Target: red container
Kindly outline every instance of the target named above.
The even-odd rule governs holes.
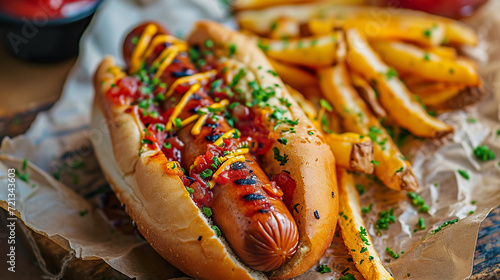
[[[393,7],[399,7],[403,8],[419,10],[434,14],[457,19],[469,16],[478,8],[488,0],[388,0],[387,4]]]

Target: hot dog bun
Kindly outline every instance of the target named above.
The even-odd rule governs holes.
[[[140,120],[125,112],[126,107],[110,103],[104,95],[115,80],[116,73],[109,71],[115,65],[112,58],[106,57],[99,66],[94,78],[95,96],[92,126],[99,129],[104,122],[108,129],[104,137],[110,139],[111,147],[95,140],[94,145],[99,162],[113,189],[142,234],[157,252],[169,262],[188,275],[201,279],[264,279],[268,277],[264,274],[250,269],[239,261],[228,244],[221,237],[217,237],[209,222],[192,200],[178,176],[167,168],[168,161],[161,151],[150,150],[139,155],[143,127]],[[316,130],[286,91],[282,82],[268,71],[272,69],[262,52],[244,36],[213,22],[201,22],[196,25],[188,43],[202,45],[207,38],[212,39],[217,47],[216,53],[225,53],[229,43],[234,44],[237,50],[233,58],[245,64],[267,83],[279,84],[283,91],[269,103],[276,102],[278,97],[285,97],[291,104],[289,110],[294,119],[300,119],[300,124],[296,126],[296,133],[288,135],[288,144],[284,146],[277,143],[278,133],[271,135],[274,139],[274,147],[278,147],[281,152],[289,155],[289,159],[284,166],[280,166],[273,157],[272,151],[265,155],[261,164],[268,175],[276,174],[286,169],[296,181],[296,187],[292,197],[293,205],[297,205],[292,214],[299,228],[299,249],[289,262],[278,270],[271,272],[269,276],[276,279],[288,279],[302,274],[316,263],[330,245],[335,229],[338,210],[336,179],[334,159],[321,134]]]

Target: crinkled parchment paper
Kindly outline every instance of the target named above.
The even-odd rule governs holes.
[[[222,21],[224,13],[216,0],[119,1],[107,0],[100,9],[82,40],[80,57],[66,84],[62,98],[49,112],[40,114],[26,135],[3,141],[0,150],[0,182],[7,187],[7,168],[17,168],[21,174],[29,173],[29,182],[23,182],[18,177],[16,188],[16,210],[27,226],[49,237],[79,258],[101,258],[113,267],[126,275],[140,279],[165,279],[182,275],[161,258],[140,236],[119,206],[101,210],[104,201],[109,201],[110,191],[96,161],[90,139],[108,145],[101,129],[89,129],[91,103],[93,95],[90,79],[102,56],[112,54],[121,62],[121,43],[127,31],[143,20],[152,19],[162,22],[176,35],[186,34],[196,19],[207,18]],[[455,127],[456,133],[442,145],[414,140],[406,156],[411,156],[416,174],[421,183],[419,193],[430,207],[429,214],[419,213],[405,193],[393,191],[377,185],[363,176],[356,177],[366,188],[366,193],[361,195],[362,205],[374,204],[370,213],[363,217],[375,246],[396,279],[464,279],[470,275],[479,225],[491,209],[500,203],[500,168],[497,161],[480,162],[472,155],[473,148],[480,144],[487,144],[500,158],[500,138],[495,135],[499,127],[500,89],[500,40],[500,18],[495,14],[500,8],[500,1],[491,1],[467,21],[478,30],[481,42],[477,48],[463,50],[479,61],[479,68],[488,96],[484,102],[464,112],[447,113],[439,117]],[[328,264],[333,272],[321,274],[312,269],[299,278],[304,279],[336,279],[342,271],[357,274],[341,240],[337,236],[320,263]],[[378,212],[395,208],[396,222],[379,236],[374,227]],[[460,220],[435,234],[430,231],[455,218]],[[405,251],[396,261],[384,251],[387,246],[397,253]],[[6,206],[8,191],[0,191],[0,205]],[[426,229],[416,231],[419,216],[425,219]],[[458,169],[467,170],[471,178],[467,181],[457,173]],[[30,160],[26,170],[22,170],[23,157]],[[478,119],[473,124],[468,119]]]

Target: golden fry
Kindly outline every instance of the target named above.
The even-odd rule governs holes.
[[[399,72],[403,72],[429,80],[435,81],[448,82],[463,83],[469,86],[477,86],[481,83],[479,77],[476,71],[469,63],[452,59],[445,59],[433,53],[424,50],[410,44],[399,42],[389,42],[380,41],[372,43],[372,47],[380,56],[384,62],[393,67]]]
[[[415,190],[418,186],[418,182],[412,170],[410,162],[405,159],[386,131],[381,125],[378,120],[369,110],[367,106],[364,102],[358,95],[351,84],[345,66],[340,64],[330,68],[323,69],[319,71],[321,88],[325,97],[334,107],[336,111],[341,117],[343,127],[348,131],[368,136],[372,141],[374,145],[374,153],[375,173],[380,180],[388,187],[395,190]]]
[[[423,137],[434,138],[440,137],[453,131],[453,128],[447,124],[429,115],[418,101],[413,95],[399,79],[395,70],[384,64],[361,35],[355,29],[350,29],[346,33],[348,49],[349,47],[347,60],[351,69],[357,72],[365,79],[372,82],[378,90],[380,102],[390,117],[400,126],[408,130],[417,136]]]
[[[270,35],[269,33],[269,38],[273,39],[292,38],[298,38],[300,35],[300,23],[296,20],[292,18],[288,17],[283,17],[285,18],[280,18],[276,20],[271,29],[272,29]]]
[[[384,118],[387,116],[385,111],[380,104],[378,100],[378,95],[372,87],[361,77],[356,73],[351,71],[350,74],[352,81],[353,85],[356,89],[360,95],[379,119]]]
[[[311,86],[317,86],[318,82],[317,78],[312,74],[296,66],[280,62],[274,59],[268,58],[269,61],[276,72],[285,83],[290,85],[293,88],[300,90],[306,87]]]
[[[318,35],[322,35],[328,30],[332,31],[334,27],[341,27],[345,29],[349,29],[353,28],[357,30],[370,40],[405,40],[410,41],[427,46],[435,46],[440,44],[445,37],[445,28],[443,24],[430,23],[428,20],[417,18],[412,21],[394,19],[386,22],[379,22],[370,17],[350,15],[352,16],[344,19],[337,19],[333,18],[327,19],[312,19],[308,26],[312,34]],[[422,34],[427,30],[432,30],[427,37]]]
[[[337,36],[333,34],[329,35],[312,37],[302,39],[270,40],[272,39],[261,38],[258,43],[260,48],[265,52],[267,56],[280,61],[290,63],[311,67],[323,67],[332,65],[336,60]]]
[[[362,216],[361,206],[358,193],[355,187],[354,179],[352,174],[348,174],[345,169],[337,168],[337,175],[338,181],[340,206],[339,210],[342,216],[338,221],[341,228],[341,234],[347,248],[348,248],[356,267],[366,280],[393,280],[393,278],[383,265],[379,256],[373,245],[372,240],[366,229]]]
[[[325,141],[330,147],[335,157],[336,165],[347,169],[354,172],[360,172],[368,174],[372,174],[374,170],[373,157],[373,144],[369,138],[367,137],[360,138],[360,135],[355,133],[348,132],[341,134],[325,134]]]

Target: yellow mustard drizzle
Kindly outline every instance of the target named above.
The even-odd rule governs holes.
[[[237,156],[230,158],[221,165],[213,175],[212,180],[209,181],[210,189],[212,189],[215,185],[216,184],[215,182],[216,180],[222,172],[226,170],[230,165],[236,162],[243,162],[246,160],[244,155],[241,155]]]
[[[235,132],[237,131],[234,129],[231,130],[226,132],[214,142],[214,145],[219,146],[221,145],[224,139],[228,139],[229,138],[235,133],[237,133],[239,136],[239,132]]]
[[[178,78],[169,88],[169,89],[165,95],[165,98],[167,98],[173,94],[176,87],[184,83],[188,83],[194,81],[195,81],[199,82],[204,80],[208,80],[211,78],[216,76],[217,72],[218,71],[214,69],[206,72],[196,74],[189,76]]]
[[[159,78],[173,61],[178,54],[187,50],[187,46],[185,42],[169,35],[158,35],[154,36],[158,31],[156,25],[150,24],[145,27],[132,53],[130,72],[133,73],[137,71],[141,68],[142,64],[154,51],[158,45],[171,42],[172,46],[165,48],[153,62],[153,64],[159,64],[155,74],[153,78]],[[183,96],[179,102],[175,107],[173,112],[166,124],[166,130],[171,130],[174,122],[180,114],[182,110],[187,104],[191,96],[201,88],[200,81],[207,81],[217,75],[217,70],[214,69],[209,71],[179,78],[170,86],[164,97],[167,98],[173,94],[176,87],[182,84],[195,82]],[[222,164],[215,172],[211,179],[208,183],[211,189],[216,185],[215,181],[221,173],[229,167],[233,162],[244,162],[245,158],[244,154],[250,153],[248,148],[240,148],[229,153],[228,155],[218,158]],[[196,121],[191,130],[192,135],[199,135],[204,124],[210,115],[208,109],[203,115],[195,114],[181,121],[181,128],[195,121]],[[240,132],[234,129],[226,132],[214,142],[214,145],[220,146],[224,140],[229,138],[236,134],[240,137]],[[225,99],[218,103],[214,103],[208,107],[213,109],[223,108],[229,105],[229,100]],[[179,163],[175,161],[169,161],[166,166],[173,169],[179,168]],[[228,70],[224,75],[227,81],[231,76]],[[190,171],[194,168],[194,164],[190,169]],[[117,71],[112,68],[113,73]]]
[[[166,129],[167,131],[172,129],[172,126],[174,121],[178,116],[182,110],[186,105],[190,98],[194,93],[200,89],[200,85],[198,84],[194,84],[183,96],[179,102],[176,106],[168,121],[166,125]]]
[[[143,55],[152,39],[153,35],[157,33],[157,26],[153,24],[148,24],[145,28],[140,37],[132,53],[131,57],[131,61],[130,72],[133,73],[139,70],[143,60]]]

